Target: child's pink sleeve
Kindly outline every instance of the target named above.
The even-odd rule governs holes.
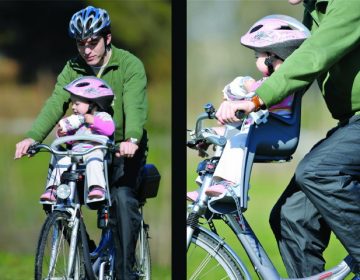
[[[287,117],[291,116],[292,112],[292,104],[294,99],[294,95],[291,95],[287,97],[279,103],[274,105],[269,108],[269,111],[285,117]],[[264,78],[254,83],[251,90],[254,91],[268,78],[266,77],[264,77]]]
[[[92,129],[99,133],[99,134],[107,136],[111,136],[114,132],[115,130],[115,126],[113,120],[110,118],[101,118],[101,116],[97,115],[98,116],[94,116],[94,123],[89,127]]]
[[[261,79],[256,81],[256,82],[252,84],[250,91],[253,92],[268,78],[266,77],[265,77]]]

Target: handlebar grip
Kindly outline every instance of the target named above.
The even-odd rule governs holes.
[[[235,117],[239,119],[244,119],[246,115],[244,111],[240,110],[237,110],[235,113]]]
[[[32,143],[29,147],[27,151],[27,154],[31,156],[34,155],[39,152],[40,149],[39,144],[40,146],[40,142],[36,141]]]
[[[120,148],[120,144],[115,144],[117,145],[111,145],[109,148],[109,152],[114,154],[114,153],[118,152]]]

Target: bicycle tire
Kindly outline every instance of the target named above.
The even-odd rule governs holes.
[[[69,243],[72,230],[68,222],[69,214],[65,212],[55,211],[49,214],[43,225],[39,238],[35,260],[35,280],[52,279],[66,279],[67,273],[69,250]],[[75,252],[74,267],[72,271],[71,279],[78,280],[83,280],[86,278],[83,258],[83,253],[81,243],[81,239],[78,233],[78,239],[76,245]]]
[[[210,279],[214,280],[219,279],[244,280],[246,273],[244,273],[242,269],[236,262],[229,251],[223,246],[224,242],[220,242],[207,233],[196,228],[193,234],[190,246],[187,252],[187,279],[191,280],[200,279]]]
[[[136,247],[135,256],[135,271],[136,271],[138,275],[140,280],[150,280],[151,278],[151,259],[149,242],[148,225],[144,224],[141,228],[141,232],[140,232]]]

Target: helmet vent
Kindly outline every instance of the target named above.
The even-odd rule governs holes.
[[[76,24],[78,29],[80,30],[82,27],[82,22],[80,18],[78,18]]]
[[[101,27],[102,23],[100,20],[96,25],[96,29],[97,28]]]
[[[263,27],[263,25],[259,25],[255,26],[255,27],[251,29],[249,33],[251,33],[255,32]]]
[[[98,87],[105,88],[109,88],[107,85],[103,84]]]
[[[92,23],[92,19],[91,19],[87,21],[86,24],[86,28],[88,31]]]
[[[289,26],[282,26],[278,29],[281,30],[294,30]]]
[[[76,83],[76,87],[84,87],[90,85],[90,83],[86,82],[82,82],[77,84]]]

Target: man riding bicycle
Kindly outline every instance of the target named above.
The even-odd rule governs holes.
[[[360,132],[360,39],[360,1],[342,0],[288,0],[292,4],[304,3],[305,10],[303,23],[312,31],[312,36],[308,39],[285,61],[283,65],[256,90],[257,98],[253,101],[224,101],[216,114],[220,124],[236,121],[235,112],[240,109],[248,113],[258,110],[263,106],[270,107],[295,91],[309,86],[313,81],[317,80],[330,113],[339,122],[337,126],[330,130],[324,139],[317,143],[299,164],[290,183],[272,211],[270,221],[289,276],[293,278],[310,276],[324,270],[325,262],[322,255],[329,242],[332,230],[354,260],[356,273],[360,272],[360,245],[358,241],[360,234],[360,147],[358,143]]]
[[[140,172],[146,161],[147,137],[144,127],[147,117],[148,108],[146,91],[147,79],[143,64],[137,57],[125,50],[117,48],[111,44],[111,35],[110,18],[106,10],[89,6],[73,14],[69,24],[69,36],[75,39],[79,55],[68,61],[57,79],[54,91],[45,104],[30,130],[26,133],[27,138],[18,143],[16,147],[15,158],[19,158],[25,155],[30,145],[37,141],[42,142],[68,110],[70,99],[70,94],[64,90],[64,86],[68,84],[75,79],[82,76],[96,76],[106,81],[112,89],[115,95],[113,104],[114,118],[116,129],[114,138],[116,143],[120,143],[120,147],[110,169],[111,175],[111,189],[112,207],[110,211],[110,223],[113,232],[116,249],[116,273],[117,279],[138,279],[132,270],[135,259],[134,255],[136,243],[140,226],[141,216],[138,210],[139,204],[137,197],[138,184]]]

